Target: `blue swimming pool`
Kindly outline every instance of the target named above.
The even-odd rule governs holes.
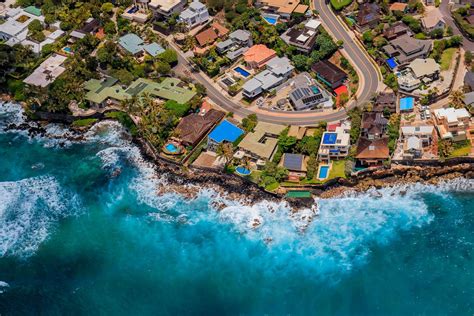
[[[242,166],[238,166],[236,169],[236,172],[240,174],[245,176],[250,174],[251,172],[250,170]]]
[[[173,144],[171,143],[167,143],[165,147],[168,152],[173,153],[177,153],[179,150],[179,148]]]
[[[336,143],[337,139],[337,133],[325,132],[323,138],[323,144],[325,144],[332,145]]]
[[[276,25],[278,20],[278,16],[274,15],[264,15],[263,18],[265,21],[272,25]]]
[[[237,67],[233,69],[244,77],[246,77],[250,76],[250,73],[245,70],[244,69],[240,67]]]
[[[129,14],[133,14],[135,13],[140,9],[136,6],[133,7],[126,12]]]
[[[329,170],[329,166],[325,166],[327,165],[323,166],[320,166],[319,171],[318,178],[321,179],[326,179],[328,176]]]
[[[66,47],[63,48],[63,51],[67,53],[71,53],[72,51],[72,49],[71,48],[66,46]]]

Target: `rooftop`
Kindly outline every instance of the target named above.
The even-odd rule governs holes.
[[[460,119],[470,118],[470,115],[468,111],[464,108],[457,109],[453,108],[443,108],[434,110],[434,111],[435,116],[439,119],[445,119],[449,123],[454,123],[459,122]]]
[[[384,138],[371,140],[364,138],[360,138],[358,144],[357,148],[356,159],[387,159],[390,157],[388,145],[388,138]]]
[[[440,21],[444,23],[444,19],[442,14],[438,8],[430,8],[421,19],[422,24],[424,28],[430,29],[436,26]]]
[[[418,136],[425,135],[429,135],[433,134],[434,126],[430,125],[422,125],[420,126],[402,126],[401,129],[402,135],[405,137],[415,135],[420,135]]]
[[[413,71],[413,72],[415,76],[419,79],[423,77],[428,76],[440,71],[440,65],[436,63],[435,59],[430,58],[424,59],[419,58],[414,60],[407,66]]]
[[[306,172],[305,156],[300,154],[296,154],[286,153],[283,156],[283,167],[291,171],[301,171]]]
[[[407,3],[395,2],[390,5],[390,11],[400,11],[404,12],[407,7]]]
[[[266,60],[268,60],[273,57],[276,56],[276,52],[272,49],[270,49],[265,45],[261,44],[257,44],[249,48],[244,54],[244,58],[246,62],[255,62],[259,64],[263,63]]]
[[[363,26],[364,26],[372,22],[380,20],[379,19],[379,10],[380,10],[379,6],[375,3],[368,3],[366,2],[359,5],[359,11],[356,18],[358,25]]]
[[[263,159],[270,159],[277,145],[278,141],[278,136],[285,128],[285,126],[261,122],[259,122],[255,128],[253,132],[248,133],[239,144],[239,148],[252,153],[259,157]]]
[[[226,115],[222,112],[214,109],[210,109],[202,115],[199,113],[194,113],[182,118],[176,128],[179,134],[178,134],[181,141],[185,143],[193,146],[197,144],[214,125],[222,119]]]
[[[142,51],[143,49],[142,45],[144,41],[137,35],[133,33],[129,33],[119,38],[119,45],[124,49],[133,55],[134,55]]]
[[[63,64],[66,61],[67,57],[57,54],[53,54],[36,68],[31,75],[28,76],[24,81],[25,83],[36,86],[45,87],[47,86],[63,73],[66,70]]]
[[[298,6],[300,4],[300,0],[260,0],[261,3],[268,6],[277,8],[277,12],[283,14],[291,14]]]
[[[342,80],[347,77],[347,74],[342,70],[332,63],[327,60],[322,60],[312,66],[312,70],[322,77],[326,80],[330,82],[331,84],[339,81]]]
[[[213,28],[209,28],[199,33],[195,36],[197,41],[200,46],[205,46],[209,44],[211,44],[218,38],[218,34],[216,32]]]
[[[400,110],[403,111],[413,110],[414,106],[414,101],[415,101],[413,97],[406,97],[400,99]]]
[[[233,142],[237,140],[244,132],[243,130],[231,123],[227,120],[223,120],[209,135],[209,138],[216,142],[216,143],[220,143],[224,141],[229,142]]]

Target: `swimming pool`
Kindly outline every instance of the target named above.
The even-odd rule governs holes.
[[[179,150],[179,148],[172,143],[167,143],[165,147],[167,151],[169,151],[171,153],[177,153]]]
[[[237,67],[233,69],[244,77],[246,77],[250,76],[250,73],[245,70],[244,69],[240,67]]]
[[[262,16],[264,20],[268,23],[272,25],[276,25],[279,17],[278,15],[264,15]]]
[[[318,176],[319,179],[326,179],[328,176],[329,170],[329,166],[325,165],[324,166],[320,166]]]
[[[250,174],[251,172],[250,170],[242,166],[238,166],[236,169],[236,172],[240,174],[245,176]]]
[[[65,53],[70,54],[72,53],[72,51],[71,47],[65,46],[67,47],[65,47],[62,49]]]

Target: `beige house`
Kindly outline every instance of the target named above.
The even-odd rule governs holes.
[[[426,14],[422,19],[421,17],[421,21],[423,28],[426,32],[430,32],[436,29],[440,29],[442,30],[446,27],[446,23],[439,9],[438,8],[434,8],[431,10],[427,10]]]
[[[248,133],[239,144],[238,146],[240,153],[235,153],[241,157],[247,157],[257,162],[257,166],[263,164],[272,158],[276,148],[279,134],[286,128],[285,126],[262,122],[259,122],[253,132]]]
[[[465,108],[458,109],[452,108],[443,108],[434,110],[434,115],[437,126],[438,131],[442,139],[449,139],[455,141],[461,141],[467,139],[467,130],[469,129],[470,119],[470,115]]]

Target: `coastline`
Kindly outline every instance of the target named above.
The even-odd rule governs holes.
[[[136,145],[144,159],[152,164],[157,172],[165,175],[168,182],[167,186],[157,190],[157,194],[168,193],[177,193],[189,199],[194,199],[203,187],[210,188],[232,200],[237,200],[249,206],[264,200],[274,202],[286,201],[290,205],[294,212],[304,208],[310,208],[316,204],[315,199],[287,199],[281,194],[267,191],[256,184],[240,176],[211,170],[205,170],[192,167],[187,167],[167,160],[159,156],[145,140],[139,137],[132,137],[131,141]],[[435,166],[423,166],[415,165],[411,166],[393,165],[389,168],[377,169],[354,175],[346,179],[342,178],[334,179],[326,184],[301,187],[301,190],[308,190],[318,198],[333,198],[351,193],[361,193],[373,188],[378,189],[402,185],[419,183],[434,184],[458,178],[474,179],[474,160],[467,162],[458,163],[451,161],[437,162]],[[45,125],[52,123],[53,121],[42,120],[38,121],[27,118],[20,124],[11,124],[6,127],[7,130],[26,130],[30,137],[38,135],[48,137]],[[99,119],[96,123],[87,128],[73,128],[69,122],[65,121],[61,122],[72,133],[58,137],[73,141],[79,141],[84,140],[84,134],[94,125],[105,120]],[[9,102],[8,98],[2,97],[2,101]],[[221,209],[222,205],[216,205],[216,209]],[[55,119],[54,123],[59,123]]]

